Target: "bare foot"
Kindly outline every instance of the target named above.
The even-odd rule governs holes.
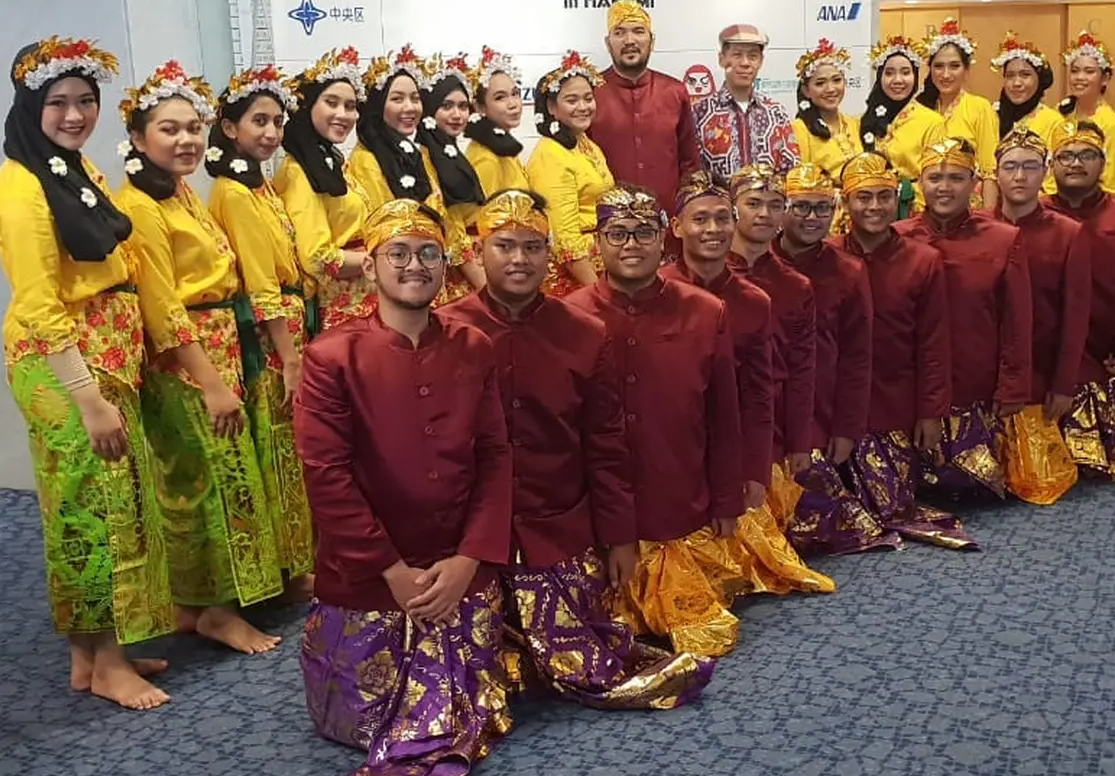
[[[87,637],[70,637],[71,671],[70,686],[74,691],[84,692],[90,689],[94,665],[95,653],[87,642]]]
[[[180,634],[192,633],[195,632],[198,618],[203,609],[196,607],[191,607],[179,605],[175,605],[174,610],[176,621],[175,633]]]
[[[282,640],[281,637],[266,634],[256,629],[233,610],[222,607],[207,607],[198,618],[196,625],[196,633],[223,644],[235,650],[248,654],[258,654],[270,651],[276,648]]]
[[[91,689],[94,666],[93,660],[89,661],[87,667],[84,665],[80,666],[75,658],[72,666],[71,675],[71,689],[83,692]],[[129,661],[133,670],[141,677],[149,677],[164,672],[168,667],[168,662],[163,659],[152,659],[140,658]]]
[[[281,597],[282,603],[304,603],[312,600],[314,591],[314,576],[311,572],[287,581],[283,595]]]
[[[97,654],[90,688],[93,694],[114,702],[125,708],[136,710],[145,710],[152,709],[167,703],[170,699],[169,695],[140,676],[130,661],[123,659],[120,653],[112,651],[104,651]]]

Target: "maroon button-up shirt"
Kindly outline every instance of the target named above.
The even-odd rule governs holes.
[[[894,225],[899,233],[915,241],[928,242],[943,253],[948,295],[950,338],[952,345],[952,400],[955,407],[966,408],[977,402],[997,401],[1003,404],[1019,404],[1029,402],[1032,365],[1032,308],[1028,263],[1018,229],[981,212],[966,213],[953,224],[942,225],[927,212]]]
[[[662,208],[672,213],[677,190],[682,176],[701,168],[700,155],[689,95],[679,80],[659,72],[647,70],[634,82],[609,68],[603,72],[604,84],[595,91],[597,111],[588,134],[603,150],[610,169],[617,180],[646,187],[655,193]]]
[[[1092,289],[1090,243],[1080,224],[1068,217],[1040,204],[1035,210],[1013,223],[999,213],[1000,219],[1017,227],[1020,231],[1028,259],[1033,307],[1033,364],[1030,403],[1041,404],[1049,392],[1067,396],[1075,395],[1080,368],[1088,335]]]
[[[541,294],[515,318],[484,289],[439,310],[441,315],[474,326],[488,335],[494,344],[499,381],[514,463],[514,506],[513,529],[516,548],[528,566],[548,567],[578,555],[590,546],[630,544],[637,540],[633,488],[614,355],[603,323],[581,310]]]
[[[868,427],[874,433],[901,431],[912,434],[917,420],[943,418],[950,414],[951,390],[951,354],[948,324],[948,294],[941,252],[931,246],[903,237],[892,231],[889,239],[873,251],[866,252],[852,235],[835,238],[834,242],[849,254],[862,260],[870,280],[873,312],[872,385]]]
[[[407,338],[385,327],[377,316],[354,319],[321,335],[305,351],[302,379],[294,407],[295,432],[318,539],[315,593],[324,603],[365,611],[399,609],[381,574],[400,560],[423,569],[456,553],[482,561],[469,592],[478,591],[495,579],[495,566],[508,563],[511,542],[512,458],[502,411],[492,342],[482,332],[454,321],[442,321],[436,312],[416,348]]]
[[[1089,329],[1079,376],[1080,382],[1105,382],[1109,377],[1103,365],[1104,358],[1115,354],[1115,197],[1101,191],[1085,201],[1080,208],[1072,208],[1068,202],[1057,196],[1044,200],[1049,207],[1082,223],[1090,241],[1091,271],[1091,296]]]
[[[771,301],[772,345],[772,368],[774,387],[774,417],[773,456],[776,461],[789,453],[807,453],[813,449],[811,432],[814,402],[816,351],[816,311],[814,293],[809,279],[769,252],[759,257],[750,268],[745,257],[730,252],[728,259],[729,268],[735,273],[751,281],[766,293]]]
[[[707,282],[693,272],[682,259],[663,268],[661,273],[664,278],[690,283],[715,295],[724,302],[734,342],[744,455],[743,480],[757,482],[769,487],[771,474],[774,411],[771,318],[771,301],[765,292],[745,278],[734,275],[726,268],[719,276]]]
[[[723,303],[710,294],[683,283],[660,280],[631,297],[611,287],[604,276],[597,284],[577,290],[565,300],[603,320],[614,343],[626,418],[628,448],[634,464],[635,499],[639,539],[653,541],[668,541],[690,535],[715,519],[736,517],[743,512],[743,492],[740,477],[743,456],[734,358],[727,316]]]
[[[811,281],[815,302],[815,376],[812,447],[824,450],[833,436],[856,440],[866,434],[871,388],[872,305],[869,279],[861,264],[835,247],[823,242],[795,256],[787,255],[776,238],[772,245],[773,253]]]

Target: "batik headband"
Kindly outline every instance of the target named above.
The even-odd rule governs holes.
[[[1051,133],[1049,145],[1050,150],[1054,155],[1067,144],[1074,143],[1082,143],[1093,147],[1101,152],[1105,152],[1105,137],[1097,125],[1088,121],[1083,122],[1065,121],[1055,126]]]
[[[191,104],[204,122],[211,123],[216,117],[217,102],[212,90],[208,83],[201,78],[188,76],[176,60],[170,60],[157,69],[139,88],[127,88],[125,98],[119,105],[119,112],[126,127],[131,127],[133,118],[136,113],[154,108],[161,101],[174,97],[183,98]]]
[[[1004,137],[1000,141],[996,149],[995,156],[997,161],[1009,151],[1016,149],[1023,149],[1035,152],[1045,161],[1049,155],[1049,149],[1040,135],[1024,126],[1016,126]]]
[[[954,138],[947,138],[939,143],[929,146],[924,149],[919,161],[919,171],[923,172],[930,168],[949,165],[963,168],[975,172],[977,168],[977,164],[974,150],[971,144]]]
[[[869,152],[863,152],[853,157],[845,164],[841,174],[841,181],[842,193],[847,195],[863,189],[884,187],[889,188],[896,188],[900,185],[897,173],[890,167],[886,158],[879,153]]]
[[[815,194],[836,195],[836,183],[824,168],[812,163],[801,163],[793,168],[787,173],[785,181],[785,194],[789,197],[800,195]]]
[[[730,193],[733,200],[737,199],[743,191],[776,193],[785,196],[786,192],[784,176],[769,165],[761,163],[743,166],[733,175],[730,181]]]
[[[14,78],[28,89],[34,91],[51,81],[65,74],[76,72],[101,84],[109,83],[118,73],[118,61],[115,55],[94,46],[90,41],[53,36],[40,42],[36,48],[21,59],[14,69]]]
[[[667,221],[665,213],[660,208],[654,195],[650,193],[620,186],[613,188],[601,194],[596,203],[597,229],[603,228],[610,220],[623,219],[632,219],[664,227]]]
[[[424,206],[414,200],[406,199],[395,199],[386,203],[373,213],[366,224],[364,230],[365,249],[370,253],[388,241],[403,236],[413,236],[428,239],[435,242],[444,250],[445,246],[445,232],[443,226],[428,214]]]
[[[609,33],[617,27],[624,24],[642,25],[651,31],[651,19],[645,8],[636,0],[619,0],[610,7],[607,18],[607,29]]]
[[[731,194],[729,189],[721,182],[705,171],[697,171],[687,176],[680,184],[675,201],[675,213],[679,213],[690,203],[699,198],[707,196],[719,197],[731,203]]]
[[[550,228],[547,216],[536,208],[535,201],[527,192],[518,190],[509,190],[496,195],[487,201],[480,209],[476,218],[476,229],[481,241],[500,230],[511,228],[520,228],[536,232],[544,237],[549,237]]]

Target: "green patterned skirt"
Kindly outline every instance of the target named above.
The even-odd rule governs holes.
[[[274,597],[283,591],[283,582],[273,525],[272,509],[268,502],[252,438],[246,430],[234,439],[216,437],[200,391],[170,374],[153,370],[148,374],[142,390],[142,404],[148,435],[155,457],[155,488],[163,514],[174,601],[187,606],[212,606],[236,602],[246,606]]]
[[[42,520],[47,584],[55,628],[59,633],[76,634],[112,631],[120,644],[134,643],[172,632],[174,621],[165,545],[154,486],[151,456],[145,439],[138,395],[123,383],[94,369],[102,395],[123,413],[130,453],[118,462],[108,462],[94,454],[76,406],[43,357],[32,354],[8,366],[12,394],[27,423]]]
[[[296,451],[291,407],[283,407],[285,389],[282,374],[273,368],[266,368],[247,388],[247,408],[264,487],[274,520],[273,529],[280,564],[292,578],[311,572],[314,564],[314,539],[310,507],[306,493],[301,462]]]

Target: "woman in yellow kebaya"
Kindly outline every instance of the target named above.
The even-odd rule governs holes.
[[[431,74],[426,88],[422,90],[423,118],[416,138],[429,156],[438,180],[446,212],[448,266],[446,273],[444,290],[434,304],[442,304],[456,300],[485,285],[484,269],[474,258],[473,242],[467,231],[484,199],[483,190],[475,170],[457,143],[468,125],[471,112],[471,101],[468,91],[469,67],[463,55],[445,61],[440,54],[430,58],[427,70]]]
[[[346,170],[345,158],[337,146],[345,141],[356,127],[358,104],[366,100],[357,51],[349,47],[339,52],[330,51],[288,84],[298,101],[284,130],[282,145],[286,154],[272,182],[294,227],[296,249],[303,276],[310,336],[354,317],[369,316],[375,309],[375,286],[363,275],[362,264],[365,255],[361,231],[372,211],[366,192]]]
[[[924,40],[929,71],[917,101],[941,114],[945,121],[945,136],[968,140],[976,150],[980,182],[979,198],[984,208],[994,209],[998,196],[995,153],[999,141],[997,115],[987,99],[966,91],[964,87],[975,59],[976,43],[961,29],[957,20],[950,17],[946,19],[937,32]]]
[[[526,168],[530,188],[542,195],[547,202],[547,214],[551,224],[554,264],[543,289],[551,295],[564,296],[577,288],[596,283],[599,258],[595,255],[593,234],[596,226],[596,199],[615,184],[602,151],[586,134],[596,114],[594,90],[603,80],[592,64],[578,52],[569,51],[557,69],[550,71],[539,80],[536,91],[535,113],[541,137],[531,155]]]
[[[1054,77],[1053,71],[1045,55],[1032,43],[1019,41],[1014,32],[1008,32],[995,58],[991,60],[991,68],[1002,75],[1003,84],[998,101],[993,104],[999,118],[999,136],[1004,139],[1016,125],[1024,126],[1037,134],[1048,143],[1053,127],[1063,120],[1059,112],[1041,102],[1044,96],[1053,83]]]
[[[299,459],[294,446],[292,401],[300,380],[302,351],[305,343],[305,306],[293,226],[280,198],[260,168],[280,146],[288,110],[295,108],[297,101],[278,70],[271,66],[248,70],[235,75],[219,100],[216,124],[211,128],[206,169],[214,179],[209,200],[210,212],[227,235],[235,253],[256,324],[255,332],[244,331],[241,338],[249,419],[263,481],[275,522],[274,531],[279,557],[297,598],[308,599],[311,593],[314,550],[312,521]]]
[[[900,178],[899,218],[905,218],[920,210],[923,201],[915,184],[920,174],[919,161],[923,149],[944,139],[944,120],[938,113],[913,99],[918,87],[919,70],[924,61],[924,49],[919,42],[900,36],[892,36],[874,46],[870,54],[870,64],[875,73],[875,81],[867,100],[865,111],[860,120],[860,134],[864,149],[878,151],[886,155]]]
[[[1115,193],[1115,111],[1107,102],[1104,97],[1112,76],[1112,60],[1103,42],[1087,31],[1082,31],[1063,54],[1063,61],[1069,69],[1068,81],[1069,93],[1059,105],[1059,111],[1067,120],[1078,122],[1087,120],[1096,124],[1104,133],[1107,164],[1101,177],[1101,188],[1110,193]],[[1055,184],[1050,180],[1046,181],[1045,190],[1049,193],[1055,192]]]
[[[239,615],[235,605],[247,606],[283,593],[283,580],[273,529],[274,522],[242,408],[243,380],[238,324],[252,328],[251,311],[241,304],[236,257],[224,233],[184,179],[198,168],[205,151],[204,129],[215,117],[213,94],[204,80],[189,77],[173,59],[157,69],[139,88],[131,89],[119,107],[131,139],[125,169],[128,177],[117,198],[135,226],[130,243],[139,257],[138,296],[153,361],[144,380],[142,396],[145,426],[157,462],[156,490],[163,512],[174,602],[180,606],[180,626],[249,654],[272,650],[281,639],[259,632]]]
[[[42,523],[48,596],[55,630],[68,638],[71,656],[71,687],[134,709],[150,709],[169,701],[169,696],[142,677],[166,668],[164,661],[127,661],[122,646],[170,633],[174,623],[161,518],[154,489],[155,480],[141,416],[139,390],[143,375],[144,337],[134,283],[135,260],[125,242],[133,229],[130,221],[113,203],[102,175],[80,152],[100,118],[101,86],[117,75],[117,57],[82,40],[52,38],[27,45],[16,54],[11,73],[15,96],[4,125],[4,161],[0,168],[0,255],[12,293],[3,324],[5,363],[12,395],[27,424]]]
[[[525,167],[519,159],[524,147],[511,133],[521,125],[523,105],[520,84],[521,75],[510,58],[484,46],[478,66],[470,73],[475,112],[470,119],[464,135],[471,141],[465,153],[480,181],[485,198],[507,189],[529,189]]]

